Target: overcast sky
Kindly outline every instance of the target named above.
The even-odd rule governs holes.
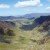
[[[50,13],[50,0],[0,0],[0,16],[5,16],[14,15],[14,16],[18,15],[22,15],[32,13]]]

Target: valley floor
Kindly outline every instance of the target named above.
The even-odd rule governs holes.
[[[44,35],[40,34],[40,31],[39,33],[37,28],[33,29],[35,30],[28,31],[24,31],[20,30],[18,27],[14,30],[16,34],[16,35],[13,40],[12,42],[14,43],[9,44],[0,42],[0,50],[50,50],[50,38],[46,43],[42,44],[39,45],[38,42],[36,42],[37,39],[37,41],[42,38],[43,36]],[[47,33],[46,31],[45,33]],[[35,35],[35,33],[36,33],[36,34]],[[34,39],[34,40],[33,41],[33,39]]]

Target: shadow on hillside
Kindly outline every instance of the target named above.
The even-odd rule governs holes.
[[[28,30],[32,30],[33,29],[33,25],[21,25],[23,26],[19,28],[26,31]]]
[[[43,22],[48,21],[50,21],[50,16],[41,16],[37,18],[36,18],[31,25],[21,25],[23,26],[19,28],[21,29],[24,30],[28,31],[26,30],[31,30],[35,28],[36,27],[40,26]]]

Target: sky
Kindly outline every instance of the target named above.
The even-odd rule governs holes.
[[[0,16],[11,16],[22,15],[32,13],[50,13],[50,0],[0,0]]]

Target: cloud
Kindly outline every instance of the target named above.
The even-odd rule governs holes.
[[[40,6],[38,5],[42,6],[42,3],[41,5],[40,0],[28,0],[26,1],[21,1],[20,3],[20,1],[15,4],[14,6],[17,7],[25,7],[36,6]]]
[[[46,7],[46,10],[50,10],[50,7]]]
[[[10,6],[6,4],[0,4],[0,8],[10,8]]]
[[[43,6],[43,4],[39,4],[39,6]]]

